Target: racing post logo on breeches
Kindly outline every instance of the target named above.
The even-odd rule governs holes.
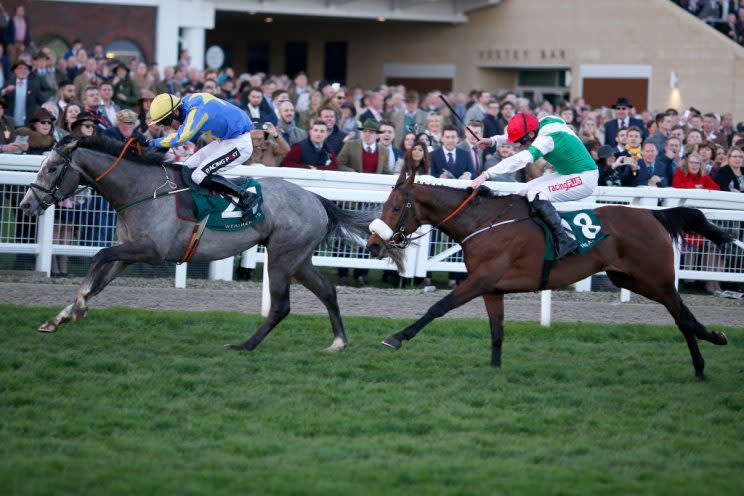
[[[206,164],[202,169],[203,172],[208,175],[214,173],[220,169],[233,162],[240,156],[240,152],[236,147],[226,154]]]
[[[563,182],[556,184],[547,186],[550,192],[565,191],[583,185],[583,181],[581,177],[577,175],[577,177],[570,178]]]

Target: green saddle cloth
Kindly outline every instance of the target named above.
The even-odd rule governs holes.
[[[569,236],[575,239],[577,243],[577,248],[573,254],[582,254],[591,249],[608,235],[601,228],[601,224],[594,210],[587,210],[581,210],[565,212],[559,212],[563,226]],[[543,230],[546,236],[545,253],[544,259],[550,261],[555,260],[556,254],[554,237],[545,223],[538,216],[533,219]]]
[[[210,216],[205,227],[215,230],[239,230],[251,227],[263,220],[264,216],[262,209],[262,195],[260,183],[251,178],[247,178],[245,182],[239,185],[242,189],[250,191],[258,195],[258,201],[251,214],[244,222],[241,218],[243,212],[229,198],[222,195],[208,193],[197,191],[191,191],[195,206],[196,218],[200,223],[205,217]]]

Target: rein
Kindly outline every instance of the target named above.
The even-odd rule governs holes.
[[[473,190],[469,196],[452,212],[435,226],[426,232],[415,236],[412,235],[406,236],[403,230],[409,209],[413,212],[414,217],[418,224],[421,224],[417,217],[413,206],[413,202],[411,198],[412,192],[409,191],[404,210],[400,217],[393,234],[388,243],[397,248],[404,249],[413,241],[417,240],[429,234],[443,225],[454,217],[478,194],[478,190]]]
[[[118,166],[126,152],[133,143],[136,144],[136,150],[141,157],[142,153],[141,147],[139,142],[135,141],[134,137],[132,135],[125,143],[117,159],[113,162],[111,166],[98,176],[95,179],[96,183],[102,179]]]

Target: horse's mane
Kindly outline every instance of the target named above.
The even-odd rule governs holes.
[[[118,157],[122,150],[124,143],[118,140],[99,134],[95,134],[91,136],[79,138],[78,147],[103,153],[114,157]],[[123,158],[131,161],[149,165],[159,165],[166,160],[165,154],[153,150],[145,146],[140,145],[141,156],[137,151],[135,146],[130,146]],[[69,135],[60,141],[59,145],[63,146],[77,138]]]
[[[470,189],[468,188],[464,189],[459,187],[448,186],[443,184],[439,184],[428,182],[417,182],[414,184],[435,188],[439,190],[444,190],[450,192],[455,192],[459,194],[470,194]],[[481,187],[478,191],[478,196],[486,198],[505,198],[511,196],[520,196],[514,194],[502,195],[497,192],[486,187]]]

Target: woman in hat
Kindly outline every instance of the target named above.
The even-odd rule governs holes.
[[[29,122],[29,127],[20,128],[15,132],[19,136],[28,136],[28,153],[33,154],[40,155],[52,150],[55,143],[54,132],[54,124],[55,118],[47,109],[39,108]]]
[[[112,84],[114,93],[114,98],[119,105],[123,108],[132,108],[136,105],[140,95],[139,90],[129,76],[129,70],[125,64],[121,62],[114,67],[114,76],[112,80]]]
[[[95,134],[97,123],[96,116],[89,112],[80,112],[75,120],[70,127],[70,134],[80,137],[87,136],[91,136]]]

